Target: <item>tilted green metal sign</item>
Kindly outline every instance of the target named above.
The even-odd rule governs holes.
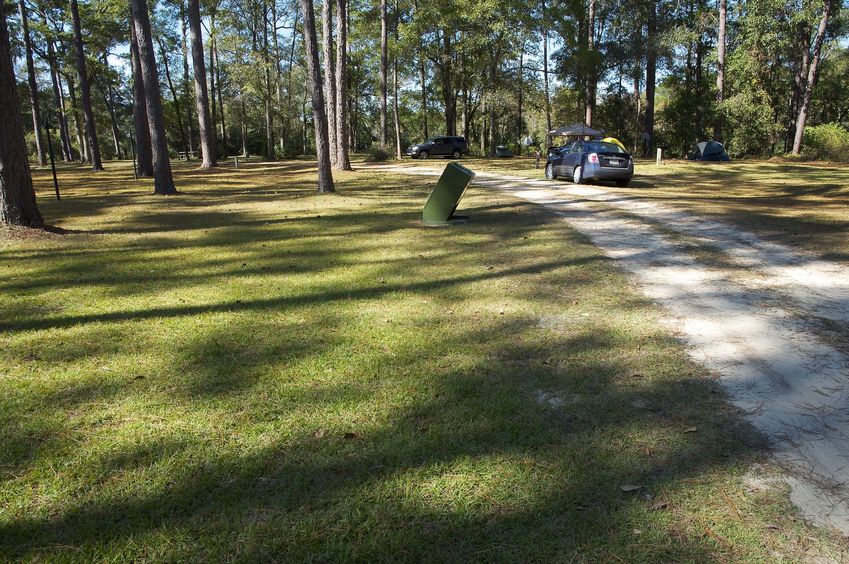
[[[475,176],[474,172],[452,161],[447,165],[424,207],[423,212],[423,221],[425,225],[431,226],[448,225],[465,222],[467,218],[460,216],[455,216],[454,213],[466,189]]]

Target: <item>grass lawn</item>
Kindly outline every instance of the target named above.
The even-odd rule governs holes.
[[[727,404],[711,375],[689,361],[683,346],[664,328],[659,311],[635,292],[610,261],[553,215],[507,196],[472,188],[462,206],[474,220],[465,226],[426,230],[418,222],[430,179],[369,172],[337,174],[339,195],[317,196],[309,162],[293,161],[203,173],[175,164],[179,197],[152,197],[150,181],[134,182],[125,162],[98,174],[71,167],[59,171],[65,198],[51,201],[49,178],[42,170],[36,176],[42,214],[66,233],[35,236],[6,232],[0,242],[0,553],[0,560],[453,560],[731,561],[847,557],[847,542],[799,520],[780,482],[774,482],[762,442]]]
[[[660,203],[727,221],[774,241],[818,252],[828,259],[849,263],[849,166],[824,163],[790,163],[778,161],[737,161],[729,163],[700,163],[678,160],[665,161],[661,166],[656,166],[655,160],[641,160],[637,161],[635,178],[627,192],[636,196],[655,199]],[[534,168],[534,159],[522,158],[489,160],[472,158],[464,161],[465,165],[477,170],[489,170],[542,179],[544,170]]]

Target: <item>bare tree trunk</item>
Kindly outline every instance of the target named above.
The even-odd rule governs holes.
[[[77,70],[81,93],[81,100],[83,112],[85,119],[85,132],[91,159],[92,170],[97,171],[103,170],[92,107],[90,85],[86,67],[84,47],[77,0],[70,0],[70,4],[74,34]]]
[[[814,88],[816,84],[818,76],[818,69],[821,58],[821,50],[829,20],[831,11],[831,0],[823,0],[823,12],[818,27],[810,60],[810,66],[808,70],[807,80],[795,125],[795,134],[792,152],[796,155],[800,154],[803,140],[805,126]]]
[[[714,127],[714,140],[718,142],[722,140],[722,119],[719,107],[724,100],[725,68],[726,40],[727,8],[727,0],[719,0],[719,20],[717,44],[717,77],[716,81],[717,93],[716,97],[717,107],[717,112]]]
[[[393,58],[393,116],[395,135],[395,140],[396,158],[400,161],[402,157],[401,150],[401,137],[398,102],[399,87],[398,78],[398,66],[397,45],[399,38],[398,28],[399,12],[399,5],[398,0],[394,1],[394,36],[396,44],[396,49]]]
[[[147,114],[144,86],[139,57],[138,45],[135,36],[134,26],[130,24],[130,48],[133,83],[133,117],[136,142],[137,174],[140,178],[153,177],[152,151],[151,146],[150,131]]]
[[[543,70],[545,102],[546,124],[546,135],[552,130],[551,108],[550,93],[548,57],[548,26],[546,8],[546,0],[542,0],[542,26],[543,48]]]
[[[186,111],[186,123],[188,139],[188,146],[190,152],[194,150],[193,138],[194,134],[193,125],[193,117],[190,100],[192,99],[189,74],[188,55],[189,46],[188,39],[188,21],[185,4],[180,0],[180,9],[181,31],[182,41],[181,45],[183,69],[182,86],[182,94],[185,99]]]
[[[43,220],[37,207],[27,155],[21,118],[20,105],[17,94],[17,83],[15,77],[3,4],[0,2],[0,100],[4,100],[0,105],[0,224],[25,226],[39,228],[43,226]]]
[[[481,89],[481,105],[480,118],[481,122],[480,135],[480,146],[481,156],[486,156],[487,154],[486,146],[487,136],[487,102],[484,89]]]
[[[329,149],[332,168],[338,168],[337,162],[338,156],[336,126],[336,97],[335,74],[335,64],[333,46],[333,0],[323,0],[322,9],[322,54],[324,62],[323,73],[325,100],[325,105],[328,123]]]
[[[32,47],[30,39],[28,17],[24,0],[18,0],[19,15],[21,22],[21,29],[23,37],[30,95],[31,111],[38,164],[43,167],[46,163],[44,144],[41,128],[41,123],[40,110],[38,102],[38,91],[34,65]]]
[[[72,112],[74,117],[75,127],[75,132],[79,149],[79,159],[81,164],[89,163],[88,150],[85,136],[83,133],[83,121],[80,112],[73,79],[68,75],[67,81]]]
[[[523,140],[522,136],[523,132],[523,93],[524,63],[525,42],[523,40],[519,56],[518,95],[518,121],[517,125],[518,151],[518,155],[521,156],[523,147]]]
[[[48,40],[47,44],[48,60],[50,68],[51,79],[53,91],[53,99],[55,107],[60,110],[59,117],[59,123],[62,157],[64,162],[72,162],[74,159],[71,147],[70,136],[68,125],[64,96],[61,83],[61,77],[57,69],[54,46],[52,40]]]
[[[592,126],[594,107],[595,107],[596,85],[596,76],[594,60],[589,68],[586,84],[586,101],[585,122],[587,126]],[[594,49],[595,17],[595,0],[589,0],[588,11],[588,26],[587,37],[588,53],[592,58]]]
[[[286,133],[284,120],[282,112],[282,78],[281,57],[277,29],[278,16],[276,0],[271,0],[272,18],[272,43],[274,56],[275,76],[275,89],[277,110],[280,114],[278,138],[279,138],[279,147],[281,156],[285,155],[285,137]]]
[[[428,108],[426,65],[424,54],[419,54],[419,68],[421,91],[422,117],[423,135],[423,139],[429,139]]]
[[[324,112],[325,107],[322,89],[322,83],[315,23],[312,0],[300,0],[300,4],[304,26],[304,43],[308,74],[307,82],[311,91],[315,137],[318,166],[318,193],[330,193],[335,192],[335,188],[331,168],[328,140],[327,116]]]
[[[220,66],[219,53],[217,47],[217,39],[213,35],[212,42],[214,57],[214,69],[216,80],[217,88],[216,92],[218,103],[221,131],[221,146],[225,157],[228,153],[228,139],[226,123],[226,117],[223,102],[223,88],[220,71]],[[213,99],[213,106],[215,102]]]
[[[265,110],[266,132],[266,159],[270,161],[275,160],[274,143],[274,129],[272,109],[271,81],[270,68],[270,60],[268,30],[269,25],[268,18],[268,10],[267,1],[264,0],[262,9],[263,19],[263,54],[264,80],[265,90],[263,94]],[[273,2],[277,0],[270,0]]]
[[[295,17],[292,29],[292,40],[290,46],[289,58],[287,72],[287,115],[290,121],[294,111],[292,97],[294,89],[293,80],[293,71],[295,59],[296,40],[298,33],[298,25],[300,13],[296,10]]]
[[[199,8],[199,0],[189,0],[188,15],[190,34],[194,78],[196,106],[197,110],[202,157],[201,169],[208,169],[217,166],[216,142],[215,127],[214,121],[210,117],[209,100],[207,88],[206,75]]]
[[[337,151],[336,168],[340,170],[351,170],[351,165],[349,157],[347,102],[347,83],[348,79],[347,66],[347,0],[337,0],[336,5],[337,32],[336,53],[336,76],[335,80],[336,92],[335,100],[336,106],[336,147]]]
[[[386,146],[387,114],[387,79],[388,57],[387,13],[387,4],[386,0],[380,0],[380,66],[379,75],[380,87],[379,100],[380,104],[379,125],[379,145],[384,150]]]
[[[657,51],[656,40],[656,9],[655,2],[648,2],[649,9],[647,31],[647,46],[645,87],[646,97],[645,123],[643,137],[643,155],[648,156],[654,147],[654,126],[656,75]]]
[[[159,79],[155,60],[147,5],[146,0],[130,0],[130,5],[135,36],[144,88],[146,107],[150,133],[154,179],[154,194],[161,195],[171,195],[177,193],[173,180],[167,145],[163,115],[159,90]]]
[[[454,88],[452,33],[450,30],[442,30],[441,53],[440,61],[437,65],[439,69],[442,83],[442,88],[446,126],[446,135],[452,136],[456,134],[456,98]]]
[[[216,138],[211,148],[215,152],[213,158],[217,160],[218,143],[217,132],[218,125],[216,99],[216,78],[214,70],[215,61],[214,54],[214,38],[212,34],[215,28],[214,21],[215,16],[213,12],[210,15],[210,34],[208,38],[209,66],[209,96],[211,103],[211,113],[212,135]],[[200,37],[200,30],[197,35]]]
[[[161,59],[163,63],[166,76],[166,81],[173,100],[173,104],[178,128],[183,148],[186,154],[186,158],[189,159],[190,146],[182,122],[182,114],[179,102],[179,96],[174,86],[170,73],[170,66],[168,60],[167,53],[161,41],[159,43]]]
[[[110,121],[113,139],[115,154],[118,159],[122,159],[123,157],[120,142],[120,134],[117,122],[114,106],[114,95],[111,82],[108,77],[104,77],[104,81],[106,84],[106,91],[107,89],[105,100],[110,116]],[[104,67],[108,69],[108,54],[104,51],[102,58]]]

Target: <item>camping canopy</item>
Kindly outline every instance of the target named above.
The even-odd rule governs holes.
[[[549,132],[548,137],[567,136],[577,136],[581,137],[586,136],[599,137],[602,133],[602,131],[596,130],[584,124],[576,123],[560,127]]]
[[[553,144],[553,138],[558,137],[583,137],[587,136],[597,138],[601,136],[602,132],[594,129],[584,124],[576,123],[556,128],[548,132],[547,137],[547,143],[550,148]]]
[[[730,161],[730,157],[725,150],[722,144],[715,141],[705,141],[696,144],[688,156],[689,160],[706,161]]]

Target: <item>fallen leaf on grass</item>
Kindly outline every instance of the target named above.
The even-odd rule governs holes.
[[[668,502],[660,502],[653,504],[651,507],[652,510],[657,511],[665,509],[669,508],[668,507]]]
[[[698,431],[698,428],[696,427],[691,427],[689,428],[684,430],[684,433],[694,433]]]
[[[620,489],[624,492],[632,492],[640,490],[643,487],[639,485],[634,485],[626,484],[624,485],[620,485]]]
[[[322,438],[326,435],[327,431],[324,429],[319,429],[315,431],[314,436],[316,438]]]

